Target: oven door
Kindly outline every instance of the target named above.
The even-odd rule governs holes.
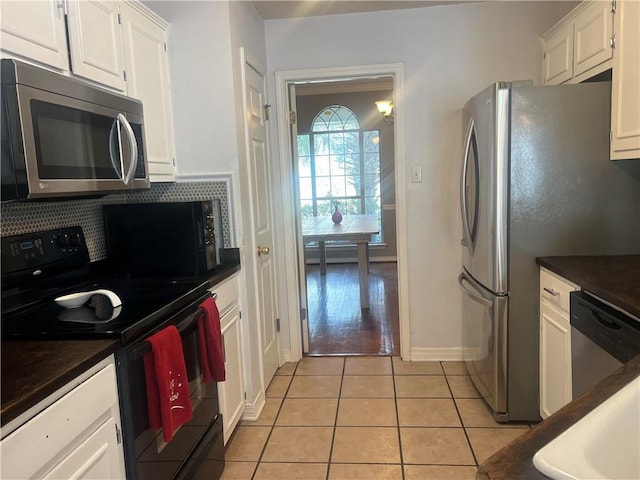
[[[126,347],[120,352],[118,364],[118,377],[122,412],[126,468],[128,479],[166,479],[189,478],[205,459],[218,461],[221,472],[224,467],[224,457],[221,416],[219,412],[216,383],[203,384],[199,358],[197,321],[202,312],[198,306],[208,296],[204,296],[159,326],[157,331],[171,324],[176,325],[182,337],[182,344],[190,387],[193,410],[193,418],[178,429],[169,443],[163,442],[162,431],[154,431],[149,427],[143,358],[149,350],[149,344],[143,340]]]

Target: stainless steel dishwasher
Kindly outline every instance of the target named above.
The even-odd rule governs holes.
[[[640,320],[607,304],[585,291],[577,291],[570,294],[571,351],[572,365],[572,393],[574,399],[612,373],[632,358],[640,353]]]

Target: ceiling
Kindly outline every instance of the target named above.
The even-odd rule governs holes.
[[[413,8],[428,7],[446,4],[467,3],[460,1],[416,0],[412,1],[396,0],[375,0],[371,1],[357,0],[283,0],[279,1],[269,0],[253,0],[253,3],[261,16],[266,20],[301,17],[317,16],[337,14],[355,13]]]

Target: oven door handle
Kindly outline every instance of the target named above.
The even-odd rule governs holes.
[[[175,325],[182,338],[196,327],[198,319],[206,314],[202,308],[198,308],[195,313],[189,316]],[[135,360],[143,356],[147,353],[151,352],[151,344],[145,340],[131,350],[131,358]]]

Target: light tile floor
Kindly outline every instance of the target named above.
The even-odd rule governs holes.
[[[370,480],[473,480],[478,464],[531,427],[527,424],[505,425],[496,422],[467,375],[463,364],[458,362],[402,362],[399,357],[305,357],[301,362],[286,364],[280,368],[266,391],[266,404],[258,421],[242,421],[227,445],[224,480],[326,480],[347,479]]]

